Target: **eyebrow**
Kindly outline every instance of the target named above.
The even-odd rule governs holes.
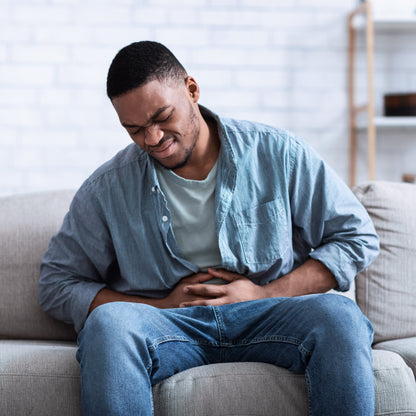
[[[162,113],[170,107],[170,105],[168,105],[160,108],[150,117],[146,124],[150,124],[156,119],[160,116],[161,112]],[[122,123],[122,126],[126,128],[135,128],[139,127],[139,126],[132,124]]]

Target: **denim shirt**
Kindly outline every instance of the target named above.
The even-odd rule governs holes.
[[[369,265],[378,254],[379,241],[367,212],[344,183],[324,161],[305,142],[281,129],[256,123],[221,118],[201,106],[202,115],[214,117],[217,123],[221,144],[215,196],[215,225],[223,268],[246,276],[256,284],[264,285],[288,273],[311,258],[321,261],[335,276],[340,291],[348,290],[357,273]],[[156,298],[165,297],[182,278],[198,272],[198,267],[183,258],[174,236],[166,200],[159,186],[153,159],[135,144],[131,144],[102,166],[87,179],[75,195],[61,229],[52,239],[41,265],[39,297],[42,308],[59,320],[74,324],[76,331],[82,329],[91,303],[98,291],[105,287],[122,293]]]

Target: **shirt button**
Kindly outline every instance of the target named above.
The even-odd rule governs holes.
[[[168,221],[168,217],[167,216],[163,216],[162,219],[163,222],[167,222]]]
[[[152,192],[155,192],[156,191],[156,187],[154,186],[151,188]]]

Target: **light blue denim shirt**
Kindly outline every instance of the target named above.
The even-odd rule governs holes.
[[[338,282],[338,290],[347,290],[357,273],[369,265],[378,254],[379,242],[372,223],[365,210],[345,184],[307,144],[283,130],[256,123],[220,118],[201,106],[204,116],[211,115],[217,122],[221,143],[215,198],[216,229],[223,268],[246,276],[258,285],[264,285],[288,273],[311,257],[322,262],[332,271]],[[85,181],[75,196],[60,230],[53,238],[42,262],[39,289],[39,299],[44,310],[59,320],[74,324],[76,331],[80,331],[87,316],[90,305],[99,290],[106,287],[119,292],[147,297],[165,297],[182,278],[198,272],[198,267],[183,258],[174,236],[166,200],[160,189],[153,160],[135,144],[131,144],[102,166]]]

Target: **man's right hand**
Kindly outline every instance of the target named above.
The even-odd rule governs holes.
[[[172,308],[178,308],[181,303],[191,302],[196,300],[209,299],[206,297],[193,295],[191,294],[185,293],[184,288],[193,284],[198,284],[206,282],[214,277],[208,273],[197,273],[197,274],[181,279],[168,296],[162,299],[148,298],[120,293],[106,288],[99,291],[90,306],[88,315],[97,307],[106,303],[118,301],[138,303],[142,303],[163,309]]]

